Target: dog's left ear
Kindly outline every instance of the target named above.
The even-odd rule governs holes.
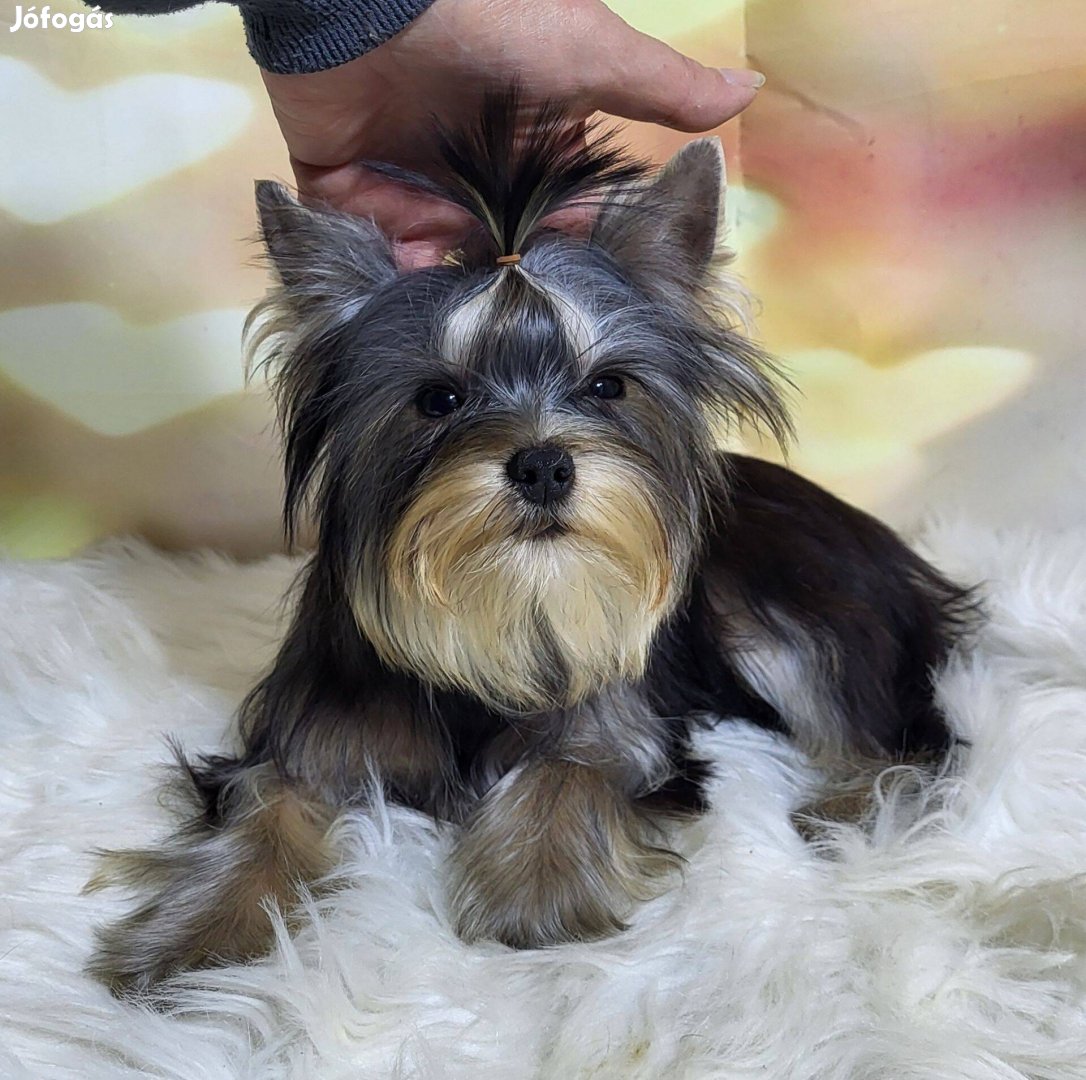
[[[264,242],[274,268],[288,296],[301,302],[350,304],[364,298],[378,285],[397,275],[390,242],[373,222],[367,219],[326,208],[308,208],[293,198],[282,184],[259,180],[256,185],[256,200]]]
[[[724,245],[724,208],[726,177],[723,149],[718,137],[706,137],[690,142],[677,152],[644,190],[620,196],[603,210],[593,232],[593,241],[603,246],[636,281],[672,280],[675,284],[701,284],[714,266],[730,259],[731,254]]]

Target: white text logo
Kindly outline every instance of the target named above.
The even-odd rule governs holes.
[[[113,27],[113,15],[108,13],[103,14],[98,6],[86,13],[82,12],[68,13],[51,11],[49,5],[43,6],[39,15],[36,5],[26,9],[19,5],[15,6],[15,23],[8,28],[11,33],[21,30],[50,29],[67,30],[74,33],[79,33],[86,29],[96,30]]]

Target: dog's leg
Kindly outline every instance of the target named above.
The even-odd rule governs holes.
[[[658,879],[677,864],[677,857],[660,846],[660,837],[651,821],[609,777],[591,765],[565,760],[538,759],[516,767],[487,794],[466,826],[454,854],[452,900],[457,932],[464,940],[494,939],[515,947],[530,948],[571,940],[591,940],[624,928],[623,918],[634,900],[649,898],[658,888]]]
[[[133,913],[101,931],[90,970],[118,992],[145,992],[173,972],[261,955],[271,943],[272,923],[264,907],[272,900],[289,916],[301,882],[311,886],[334,869],[335,855],[327,833],[339,810],[362,803],[373,784],[382,784],[390,797],[443,817],[462,816],[460,788],[440,725],[383,673],[355,629],[347,604],[328,605],[312,576],[275,664],[240,707],[242,753],[238,759],[212,759],[182,768],[188,796],[195,796],[199,811],[189,823],[158,849],[110,854],[93,885],[126,885],[139,896]]]
[[[632,903],[658,893],[680,860],[663,846],[661,819],[642,799],[672,780],[668,742],[661,725],[641,702],[628,695],[622,700],[606,698],[565,721],[565,736],[523,758],[489,789],[468,819],[452,858],[452,905],[457,931],[464,940],[495,939],[516,947],[538,947],[564,941],[594,939],[619,930]]]
[[[123,884],[147,896],[132,913],[99,931],[96,950],[88,969],[118,995],[145,995],[157,982],[180,970],[251,958],[266,952],[272,941],[272,922],[266,905],[276,903],[289,917],[300,883],[313,884],[332,868],[334,861],[327,834],[334,812],[278,778],[269,765],[238,769],[217,791],[217,812],[202,815],[157,849],[106,853],[104,867],[87,888]]]

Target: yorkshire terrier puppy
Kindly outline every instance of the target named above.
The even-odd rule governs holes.
[[[256,188],[263,235],[280,284],[257,314],[257,341],[275,369],[285,442],[287,534],[309,508],[318,528],[291,625],[274,664],[241,707],[239,753],[184,763],[198,806],[193,820],[156,850],[110,854],[102,879],[143,893],[134,912],[101,932],[91,970],[119,993],[144,992],[175,971],[261,954],[270,944],[269,898],[289,912],[300,883],[318,884],[337,861],[328,832],[339,811],[362,803],[374,775],[393,799],[458,826],[448,895],[458,934],[528,948],[616,932],[634,900],[651,895],[676,859],[665,844],[668,819],[703,809],[706,765],[690,753],[691,727],[707,718],[741,717],[783,732],[833,768],[944,752],[952,738],[933,701],[932,676],[958,635],[969,597],[911,552],[883,525],[781,467],[718,450],[723,428],[753,420],[783,439],[789,427],[770,362],[741,332],[720,277],[724,165],[717,140],[692,141],[655,174],[602,138],[586,147],[568,139],[560,111],[545,107],[525,138],[513,94],[489,99],[475,129],[442,136],[443,182],[386,171],[468,208],[480,224],[463,251],[437,267],[398,272],[390,240],[367,220],[298,203],[277,183]],[[592,203],[585,236],[548,226],[554,212]]]

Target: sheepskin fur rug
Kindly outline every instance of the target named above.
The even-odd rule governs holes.
[[[166,558],[138,545],[113,544],[69,562],[0,564],[0,1077],[264,1079],[467,1078],[769,1078],[773,1080],[991,1080],[1086,1077],[1086,535],[1000,535],[959,524],[928,530],[924,548],[949,574],[985,583],[991,620],[972,655],[957,657],[940,681],[953,723],[973,742],[954,770],[920,792],[909,776],[886,775],[872,828],[840,827],[817,846],[806,845],[789,822],[789,809],[802,803],[812,777],[785,742],[737,722],[722,722],[703,742],[718,764],[713,813],[677,837],[687,861],[682,883],[636,911],[629,931],[609,941],[526,952],[460,943],[450,931],[442,887],[448,835],[417,814],[380,805],[342,821],[351,886],[309,906],[305,927],[264,962],[181,978],[169,1015],[120,1003],[82,973],[94,925],[126,910],[120,893],[80,894],[93,869],[92,849],[150,842],[172,822],[158,795],[170,732],[192,751],[222,746],[233,708],[272,654],[282,623],[282,595],[298,565],[283,557],[244,567],[213,556]]]

